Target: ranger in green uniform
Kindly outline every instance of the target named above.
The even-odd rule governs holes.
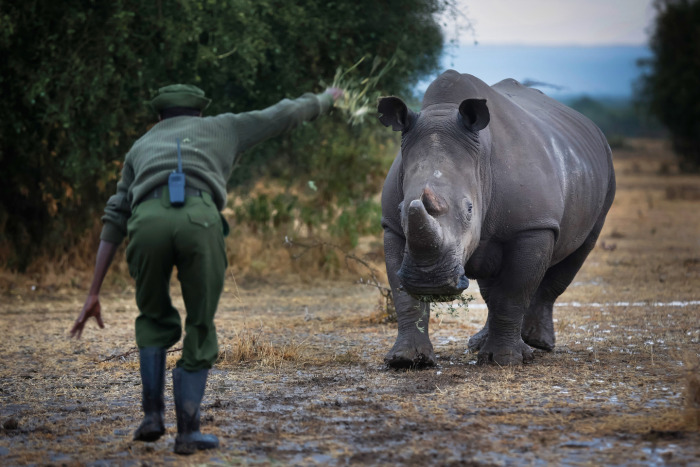
[[[321,94],[308,93],[294,100],[285,99],[267,109],[237,114],[228,113],[202,118],[202,112],[210,102],[201,89],[191,85],[176,84],[162,88],[150,104],[159,115],[159,122],[136,142],[127,154],[116,194],[107,201],[93,279],[85,304],[70,332],[71,336],[79,338],[88,319],[94,316],[100,328],[104,328],[99,297],[101,285],[120,243],[128,236],[129,242],[126,252],[130,273],[136,284],[136,301],[140,312],[135,323],[136,342],[139,348],[144,417],[134,436],[134,440],[155,441],[164,434],[165,351],[180,340],[182,332],[181,316],[171,303],[169,287],[173,266],[177,268],[186,310],[185,333],[181,358],[173,371],[173,386],[177,421],[176,454],[190,454],[199,449],[214,449],[219,443],[215,435],[205,435],[199,432],[200,407],[209,370],[217,358],[218,348],[215,326],[213,321],[223,286],[227,264],[224,239],[229,227],[220,214],[226,202],[226,183],[237,155],[260,142],[278,135],[328,112],[343,91],[332,87]],[[182,172],[168,182],[179,164]]]

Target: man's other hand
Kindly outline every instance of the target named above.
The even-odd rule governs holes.
[[[89,295],[87,298],[82,310],[70,331],[70,336],[79,339],[81,336],[84,326],[90,317],[94,317],[96,320],[99,327],[104,328],[105,327],[101,317],[101,307],[98,295]]]

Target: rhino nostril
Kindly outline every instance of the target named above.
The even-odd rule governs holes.
[[[448,211],[448,206],[445,200],[428,187],[425,187],[421,195],[421,199],[425,207],[427,212],[433,217],[444,214]]]

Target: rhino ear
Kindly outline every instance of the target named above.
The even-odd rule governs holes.
[[[381,115],[379,117],[380,122],[385,126],[391,126],[393,131],[405,131],[409,129],[415,117],[415,115],[399,97],[384,97],[379,99],[378,107],[378,111]]]
[[[462,122],[465,127],[473,131],[477,132],[485,128],[490,121],[490,113],[485,99],[466,99],[459,105],[459,112],[462,118]]]

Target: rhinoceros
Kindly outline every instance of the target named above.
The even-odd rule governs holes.
[[[435,365],[436,361],[428,330],[431,301],[457,297],[468,287],[469,279],[476,279],[489,314],[482,330],[468,340],[469,350],[478,351],[477,362],[516,365],[533,360],[533,347],[550,351],[554,348],[553,306],[556,299],[565,291],[594,247],[615,194],[615,179],[610,148],[601,130],[583,115],[538,91],[509,78],[491,86],[473,76],[449,69],[434,80],[426,91],[419,114],[414,112],[398,97],[382,97],[377,105],[381,123],[401,133],[401,148],[385,180],[381,200],[386,267],[398,317],[398,337],[384,360],[391,367],[415,367]]]

